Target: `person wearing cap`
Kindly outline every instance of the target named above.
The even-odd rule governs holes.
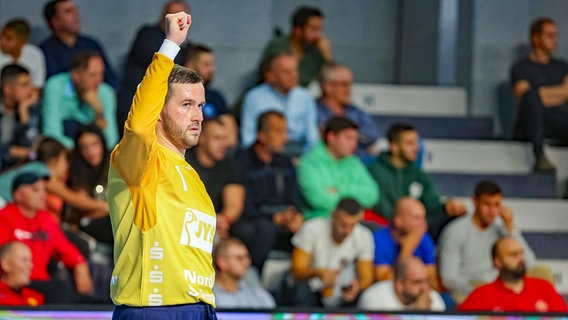
[[[33,258],[33,267],[31,273],[32,287],[44,294],[47,302],[70,302],[65,300],[71,296],[64,294],[65,286],[59,281],[50,278],[47,267],[51,257],[55,257],[67,267],[73,270],[73,279],[75,283],[77,293],[87,295],[92,293],[93,288],[88,266],[86,261],[79,251],[65,236],[61,228],[45,209],[46,201],[46,185],[45,176],[41,176],[34,173],[26,172],[18,175],[14,180],[12,186],[12,192],[13,202],[6,205],[0,212],[0,245],[15,240],[21,241],[31,249]]]

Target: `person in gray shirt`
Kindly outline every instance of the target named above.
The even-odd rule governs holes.
[[[235,238],[226,238],[219,241],[213,252],[213,258],[216,269],[216,281],[213,290],[216,299],[216,306],[219,308],[247,308],[270,309],[276,306],[275,301],[268,291],[261,287],[245,281],[244,279],[248,272],[251,264],[251,260],[250,255],[245,245],[239,240]]]
[[[498,276],[498,271],[494,268],[491,255],[491,249],[494,243],[499,239],[506,236],[512,236],[518,239],[524,247],[527,265],[532,265],[535,261],[534,253],[523,238],[520,232],[514,225],[513,212],[509,207],[502,205],[502,192],[499,186],[493,181],[482,181],[477,184],[472,200],[475,208],[474,213],[456,219],[443,230],[438,245],[439,254],[440,274],[444,288],[449,292],[458,304],[478,285],[491,282]]]

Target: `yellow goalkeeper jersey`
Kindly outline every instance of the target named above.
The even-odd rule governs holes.
[[[216,218],[213,205],[199,176],[181,155],[157,143],[156,124],[166,96],[169,76],[174,64],[172,60],[157,52],[136,93],[125,127],[124,137],[112,152],[108,186],[110,214],[115,241],[114,248],[114,259],[115,265],[111,280],[111,297],[115,304],[134,306],[161,306],[203,302],[216,306],[212,289],[215,278],[211,255],[216,226]]]

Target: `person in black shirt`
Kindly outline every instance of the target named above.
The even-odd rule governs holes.
[[[568,64],[563,60],[557,59],[551,56],[558,46],[558,34],[555,22],[549,18],[540,18],[532,23],[530,31],[531,49],[529,56],[516,63],[512,68],[511,77],[514,93],[519,102],[519,107],[513,135],[514,139],[530,141],[533,145],[536,161],[534,167],[535,171],[553,171],[556,169],[545,156],[543,149],[543,138],[553,138],[568,142]]]
[[[198,172],[213,203],[217,216],[217,235],[221,238],[225,238],[228,234],[229,229],[231,224],[239,219],[242,212],[245,194],[245,190],[241,172],[238,167],[237,163],[227,156],[227,129],[219,118],[205,119],[202,125],[202,131],[199,142],[197,146],[187,151],[185,157],[187,162]]]
[[[301,226],[303,222],[303,215],[301,214],[302,202],[296,178],[296,172],[290,157],[282,154],[288,140],[286,118],[282,113],[275,111],[267,111],[259,116],[257,123],[257,140],[253,145],[237,154],[237,159],[244,173],[246,194],[244,211],[240,219],[231,226],[231,234],[245,243],[250,252],[253,264],[260,272],[271,249],[291,252],[290,238]]]

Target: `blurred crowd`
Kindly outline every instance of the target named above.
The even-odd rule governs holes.
[[[503,203],[503,193],[497,181],[479,181],[472,193],[472,213],[465,202],[439,195],[435,184],[419,164],[420,134],[410,123],[395,123],[388,128],[379,128],[371,115],[349,102],[354,76],[347,66],[333,59],[332,46],[323,32],[324,13],[316,7],[302,6],[292,12],[290,33],[277,35],[264,47],[255,80],[234,106],[229,106],[221,90],[211,86],[216,72],[214,51],[206,45],[188,41],[176,58],[176,63],[198,71],[204,79],[206,98],[199,144],[184,155],[201,178],[217,212],[217,227],[213,257],[217,275],[214,289],[218,308],[273,308],[277,306],[348,307],[366,310],[457,310],[567,312],[566,302],[555,290],[550,268],[536,263],[535,255],[515,224],[515,213]],[[52,34],[37,47],[28,42],[31,28],[24,18],[11,19],[2,27],[0,61],[0,304],[34,306],[53,303],[110,303],[109,285],[113,262],[113,236],[106,197],[110,152],[120,139],[139,82],[164,38],[164,15],[180,11],[191,12],[186,1],[167,1],[157,23],[140,27],[132,43],[120,78],[97,39],[81,33],[80,12],[72,0],[47,1],[42,12]],[[555,170],[543,152],[543,138],[567,138],[568,65],[551,57],[557,40],[555,22],[540,18],[531,28],[532,55],[513,67],[512,84],[521,107],[515,133],[534,146],[536,172]],[[268,260],[289,262],[289,268],[275,274],[266,264]],[[317,80],[322,96],[314,97],[305,87]],[[388,148],[378,148],[378,138],[386,136]]]

